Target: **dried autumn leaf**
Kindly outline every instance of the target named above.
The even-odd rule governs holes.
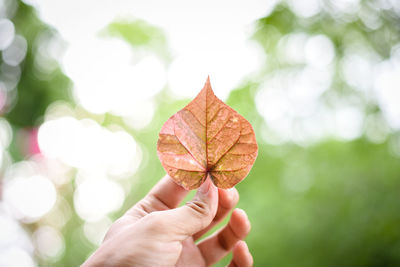
[[[166,121],[160,132],[157,146],[158,156],[165,170],[175,182],[187,189],[196,189],[206,180],[208,174],[216,186],[220,188],[230,188],[245,178],[249,172],[257,156],[258,150],[254,132],[250,123],[230,107],[215,96],[208,79],[203,88],[193,101]]]

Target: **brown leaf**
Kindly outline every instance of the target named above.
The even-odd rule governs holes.
[[[157,146],[158,156],[165,170],[175,182],[187,189],[195,189],[201,185],[209,174],[215,185],[220,188],[230,188],[245,178],[249,172],[257,156],[258,150],[254,132],[250,123],[230,107],[215,96],[208,78],[203,88],[193,101],[166,121],[160,132]]]

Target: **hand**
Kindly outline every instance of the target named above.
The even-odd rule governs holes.
[[[240,209],[234,209],[228,224],[214,234],[198,243],[194,243],[228,215],[238,201],[239,195],[235,188],[225,190],[216,188],[209,178],[200,186],[193,200],[181,207],[177,207],[189,192],[174,182],[170,177],[166,176],[152,189],[148,195],[129,210],[111,226],[102,244],[98,249],[82,266],[194,266],[209,266],[217,262],[233,250],[233,257],[229,267],[243,267],[252,266],[253,259],[244,240],[250,230],[250,223],[245,212]]]

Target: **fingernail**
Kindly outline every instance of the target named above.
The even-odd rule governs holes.
[[[198,191],[201,194],[206,195],[209,191],[211,184],[211,182],[209,178],[208,177],[199,188]]]

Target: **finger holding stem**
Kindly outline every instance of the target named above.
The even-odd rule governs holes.
[[[200,231],[193,236],[193,239],[196,240],[200,238],[206,233],[221,222],[222,220],[226,218],[239,201],[239,194],[237,190],[234,187],[230,189],[218,189],[218,208],[217,212],[210,225],[204,229]]]
[[[198,247],[202,254],[208,266],[213,264],[217,262],[228,254],[240,240],[242,240],[246,237],[250,230],[251,226],[246,214],[243,210],[239,209],[235,209],[232,214],[230,220],[227,225],[220,230],[204,240],[199,243]]]

